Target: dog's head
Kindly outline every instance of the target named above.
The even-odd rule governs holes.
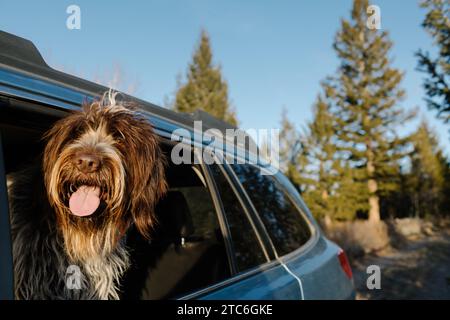
[[[101,100],[85,104],[82,109],[57,122],[45,136],[48,140],[44,153],[43,167],[45,183],[49,200],[56,212],[58,227],[62,233],[69,256],[74,259],[81,259],[111,251],[124,231],[133,223],[144,236],[148,236],[150,230],[155,223],[154,206],[167,189],[164,174],[164,159],[158,140],[149,122],[131,107],[117,101],[116,95],[108,92]]]

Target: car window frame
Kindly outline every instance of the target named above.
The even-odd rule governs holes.
[[[5,169],[3,151],[2,136],[0,131],[0,258],[0,300],[14,300],[14,274],[12,250],[11,228],[9,210],[9,201],[7,191],[6,173]]]
[[[224,159],[222,163],[226,174],[231,184],[248,215],[247,215],[249,219],[256,228],[255,232],[259,235],[259,237],[263,243],[263,245],[266,250],[269,261],[272,261],[276,259],[276,253],[275,248],[267,230],[256,209],[251,199],[245,191],[245,189],[241,183],[240,183],[239,179],[229,163],[228,162],[228,158],[221,155]]]
[[[224,216],[223,205],[220,198],[218,194],[217,188],[212,178],[208,168],[205,166],[204,161],[201,161],[202,157],[201,151],[198,147],[192,146],[194,155],[199,160],[198,162],[205,179],[207,189],[209,193],[215,209],[224,242],[227,255],[228,259],[228,264],[230,272],[230,277],[236,274],[236,268],[235,255],[233,251],[232,246],[231,237],[228,225],[226,222],[226,217]]]

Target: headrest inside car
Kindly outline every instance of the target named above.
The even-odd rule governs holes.
[[[187,238],[195,232],[192,219],[187,202],[182,192],[178,191],[169,191],[163,199],[158,204],[157,208],[158,218],[160,225],[164,231],[164,238],[179,242],[183,238]]]

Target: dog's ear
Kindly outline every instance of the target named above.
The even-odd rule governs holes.
[[[156,223],[156,219],[154,211],[157,203],[167,191],[167,184],[165,178],[165,166],[166,162],[165,157],[160,147],[160,143],[159,139],[155,134],[151,125],[146,119],[133,117],[132,126],[129,122],[126,130],[121,130],[126,140],[125,144],[127,148],[124,155],[127,166],[127,183],[131,214],[138,231],[145,237],[149,238],[149,233]]]

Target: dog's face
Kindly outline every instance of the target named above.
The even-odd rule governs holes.
[[[148,121],[133,110],[116,102],[114,96],[104,96],[102,101],[84,105],[82,111],[74,113],[56,123],[45,136],[48,140],[44,153],[43,167],[45,183],[49,200],[56,212],[58,227],[62,233],[69,256],[75,260],[84,259],[111,251],[124,231],[132,222],[145,237],[154,223],[154,206],[167,189],[164,177],[164,160],[157,137]]]

